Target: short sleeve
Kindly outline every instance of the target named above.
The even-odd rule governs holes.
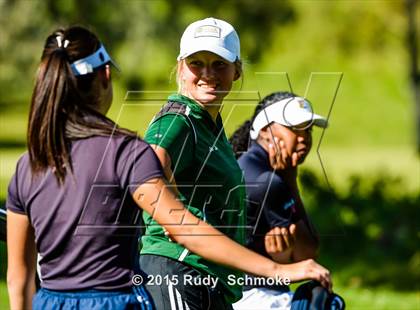
[[[22,214],[26,214],[26,211],[24,207],[24,203],[22,201],[20,197],[19,188],[18,177],[19,163],[18,163],[15,174],[13,175],[8,187],[8,193],[6,203],[6,208],[11,211],[17,213]]]
[[[173,172],[176,173],[185,169],[187,165],[192,163],[194,151],[194,138],[192,129],[183,115],[167,114],[157,119],[149,126],[144,139],[148,143],[160,146],[167,151],[171,159]]]
[[[294,214],[295,202],[288,188],[281,178],[271,172],[266,172],[261,175],[257,183],[262,184],[254,192],[253,197],[249,197],[254,201],[259,201],[263,212],[261,214],[269,225],[271,229],[275,227],[284,227],[288,226],[295,221]]]
[[[129,188],[131,194],[142,184],[153,178],[160,178],[164,176],[160,162],[153,150],[147,143],[137,138],[132,138],[121,145],[115,161],[117,174],[120,181],[120,186],[123,188]]]

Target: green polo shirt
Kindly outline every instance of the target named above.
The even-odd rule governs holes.
[[[159,145],[167,151],[170,157],[177,187],[182,196],[183,202],[193,214],[207,222],[241,244],[245,244],[245,225],[246,221],[245,194],[242,172],[236,161],[232,148],[226,137],[220,114],[215,124],[208,112],[192,100],[179,94],[169,96],[168,101],[175,101],[187,106],[188,119],[184,116],[169,113],[155,119],[149,126],[144,139],[150,144]],[[144,212],[143,216],[146,227],[146,233],[142,238],[143,247],[140,254],[151,254],[164,256],[182,261],[205,274],[209,274],[218,278],[218,282],[224,290],[227,301],[232,303],[240,299],[242,295],[242,287],[238,285],[228,285],[228,276],[242,277],[242,273],[231,269],[205,260],[199,256],[190,252],[176,242],[171,242],[165,235],[161,226],[156,223],[148,213]],[[217,238],[209,237],[209,241],[217,242]]]

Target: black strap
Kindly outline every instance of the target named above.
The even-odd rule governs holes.
[[[174,101],[168,101],[161,109],[156,115],[155,118],[158,118],[163,115],[168,113],[172,113],[186,115],[187,106],[178,102]]]
[[[170,114],[181,115],[186,119],[190,126],[193,132],[194,138],[194,147],[198,140],[197,135],[197,133],[193,123],[190,117],[189,116],[188,110],[188,106],[175,101],[168,101],[155,116],[152,122],[154,122],[164,115]]]
[[[189,116],[189,109],[187,105],[174,101],[168,101],[155,116],[152,121],[151,123],[155,122],[156,121],[160,118],[168,114],[179,115],[183,116],[184,118],[188,123],[189,124],[192,131],[194,140],[193,147],[193,157],[195,157],[195,151],[196,145],[198,141],[197,133],[194,125],[193,122]]]

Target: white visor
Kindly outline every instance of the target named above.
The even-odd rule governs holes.
[[[92,54],[84,58],[80,59],[76,61],[71,64],[71,68],[75,76],[84,75],[91,73],[97,68],[102,66],[110,62],[119,72],[120,70],[116,64],[111,58],[107,52],[102,44],[101,44],[98,50]]]
[[[290,97],[285,99],[284,99],[270,105],[258,113],[253,122],[250,132],[251,139],[256,140],[258,137],[260,130],[271,123],[275,122],[287,127],[293,127],[309,122],[308,127],[314,125],[325,129],[328,125],[327,119],[319,115],[313,113],[313,111],[309,102],[303,98],[299,97]]]

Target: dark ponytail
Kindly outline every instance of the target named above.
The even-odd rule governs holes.
[[[47,38],[44,48],[32,96],[29,118],[27,136],[28,149],[32,171],[35,174],[51,168],[60,183],[63,183],[67,172],[72,170],[72,164],[70,155],[71,139],[86,138],[95,135],[125,134],[136,135],[128,130],[120,129],[108,118],[96,111],[98,103],[98,95],[93,86],[97,72],[77,77],[73,74],[70,64],[95,52],[100,47],[100,42],[93,33],[82,27],[71,27],[65,30],[61,29],[56,31]]]
[[[276,92],[269,95],[262,99],[257,105],[254,112],[252,118],[246,121],[233,133],[229,139],[236,157],[236,159],[240,157],[242,153],[246,152],[249,146],[250,142],[250,132],[252,125],[253,121],[260,111],[274,103],[286,98],[292,97],[296,97],[296,95],[290,92],[280,91],[282,92]]]

